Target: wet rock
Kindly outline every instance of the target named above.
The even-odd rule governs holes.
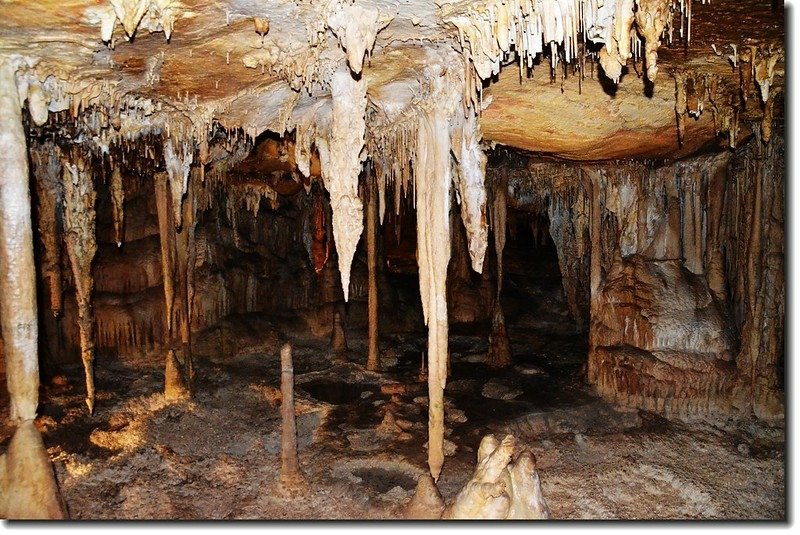
[[[454,393],[468,393],[478,389],[480,386],[480,381],[472,379],[460,379],[453,381],[449,382],[446,386],[446,392],[453,394]]]
[[[518,373],[524,375],[532,376],[539,375],[548,375],[545,371],[538,367],[530,364],[518,364],[514,366],[514,370]]]
[[[475,353],[473,354],[469,354],[462,358],[463,362],[474,363],[485,363],[487,359],[487,353]]]
[[[520,396],[523,392],[521,389],[515,388],[494,380],[491,380],[483,386],[481,393],[485,398],[500,400],[512,400]]]
[[[456,408],[451,408],[445,407],[445,418],[448,423],[466,423],[468,420],[466,415],[464,411]]]

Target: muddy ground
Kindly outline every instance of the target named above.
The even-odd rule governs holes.
[[[38,421],[72,519],[396,519],[411,496],[418,476],[426,469],[427,397],[420,366],[424,333],[382,338],[383,372],[364,371],[365,340],[350,333],[350,362],[335,362],[325,340],[311,340],[258,316],[232,318],[201,340],[212,345],[216,335],[240,341],[223,359],[198,359],[194,399],[168,403],[163,396],[163,363],[158,355],[137,359],[100,360],[96,367],[97,409],[91,418],[85,410],[80,367],[64,368],[65,383],[44,386]],[[567,333],[542,337],[533,329],[513,331],[515,367],[496,371],[485,365],[486,339],[467,325],[451,335],[452,366],[447,392],[447,457],[439,486],[447,501],[472,474],[478,442],[486,433],[513,434],[536,454],[544,494],[555,519],[784,519],[784,428],[747,420],[672,423],[645,412],[616,409],[593,396],[580,375],[586,351],[584,338]],[[298,434],[301,464],[313,491],[303,499],[284,499],[274,490],[280,466],[279,346],[286,339],[294,341]],[[0,452],[8,446],[11,428],[0,429]]]
[[[169,402],[163,398],[163,352],[142,357],[98,355],[96,367],[97,402],[94,417],[86,414],[81,366],[63,367],[60,381],[42,386],[39,425],[72,519],[398,519],[410,499],[418,476],[427,470],[427,379],[420,369],[427,336],[422,324],[416,277],[393,278],[405,308],[380,312],[399,326],[393,332],[383,322],[380,340],[382,372],[366,372],[366,329],[347,325],[348,361],[340,363],[331,352],[328,338],[316,337],[296,313],[281,317],[254,314],[230,317],[194,337],[197,377],[192,400]],[[783,422],[771,425],[752,419],[714,419],[690,423],[669,421],[649,413],[615,408],[596,397],[584,379],[588,337],[568,315],[554,250],[512,254],[519,239],[509,245],[504,302],[514,366],[501,371],[485,365],[489,323],[452,325],[450,332],[451,367],[446,392],[446,459],[438,487],[448,502],[472,475],[478,444],[483,436],[513,434],[536,455],[544,496],[555,519],[785,519],[785,432]],[[301,499],[285,499],[275,490],[280,467],[280,346],[287,341],[293,343],[299,458],[313,492]],[[7,392],[0,388],[0,422],[8,420]],[[0,425],[0,451],[6,450],[13,428]],[[354,319],[360,310],[352,303],[347,313]]]

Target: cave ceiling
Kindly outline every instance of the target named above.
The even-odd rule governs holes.
[[[609,46],[586,38],[586,12],[602,13],[603,1],[402,0],[312,1],[75,0],[7,1],[0,2],[0,54],[12,58],[28,72],[28,85],[39,87],[50,112],[50,123],[67,124],[79,118],[85,127],[80,134],[101,146],[147,133],[208,131],[212,122],[254,138],[266,130],[281,134],[293,132],[301,114],[329,98],[331,74],[346,60],[354,77],[367,81],[368,131],[373,134],[404,120],[425,97],[431,64],[462,69],[452,58],[465,57],[465,100],[475,102],[484,141],[572,160],[681,157],[711,146],[734,146],[750,136],[760,120],[780,115],[784,69],[784,7],[769,0],[719,0],[688,3],[640,0],[636,11],[667,9],[668,27],[656,38],[658,73],[648,74],[653,39],[645,40],[647,20],[633,25],[631,57],[620,66],[602,58]],[[507,43],[519,21],[531,22],[531,11],[561,9],[552,29],[537,30],[557,45],[529,48]],[[633,9],[634,0],[620,0],[616,3]],[[496,30],[506,23],[512,32]]]

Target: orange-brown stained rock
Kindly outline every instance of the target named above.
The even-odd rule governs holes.
[[[599,81],[587,78],[578,90],[578,75],[569,76],[562,82],[551,83],[543,68],[531,78],[520,81],[518,73],[504,71],[485,93],[492,96],[492,102],[481,115],[480,122],[485,139],[524,150],[545,153],[571,160],[582,161],[614,159],[679,157],[691,154],[715,139],[714,125],[711,113],[703,113],[699,119],[686,118],[685,143],[679,147],[675,114],[675,84],[665,76],[655,86],[652,97],[645,96],[642,80],[631,74],[624,76],[613,96],[607,93]]]

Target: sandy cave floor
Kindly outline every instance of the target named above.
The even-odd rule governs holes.
[[[38,421],[72,519],[397,519],[414,491],[416,479],[426,468],[427,404],[425,383],[418,379],[424,336],[383,337],[384,373],[364,371],[365,340],[349,337],[351,362],[334,362],[324,340],[295,340],[296,403],[300,461],[313,491],[304,499],[283,499],[274,491],[280,465],[279,340],[288,334],[260,317],[242,317],[224,323],[206,343],[219,343],[225,335],[245,339],[258,331],[262,343],[239,348],[224,362],[198,358],[196,393],[191,401],[167,402],[163,396],[163,361],[157,356],[99,361],[96,368],[97,408],[94,417],[86,415],[79,367],[65,368],[66,384],[44,386]],[[447,457],[438,487],[448,501],[472,474],[478,442],[486,433],[514,434],[535,453],[547,503],[554,519],[785,519],[784,429],[753,421],[720,421],[690,424],[669,422],[651,414],[616,409],[594,397],[579,375],[586,342],[569,335],[542,337],[533,332],[511,331],[512,340],[532,350],[527,354],[515,354],[515,368],[503,371],[485,366],[486,339],[456,328],[451,335],[451,375],[446,393],[447,446],[456,450]],[[0,428],[0,451],[7,449],[11,428]],[[397,424],[380,426],[387,411],[391,411]]]

